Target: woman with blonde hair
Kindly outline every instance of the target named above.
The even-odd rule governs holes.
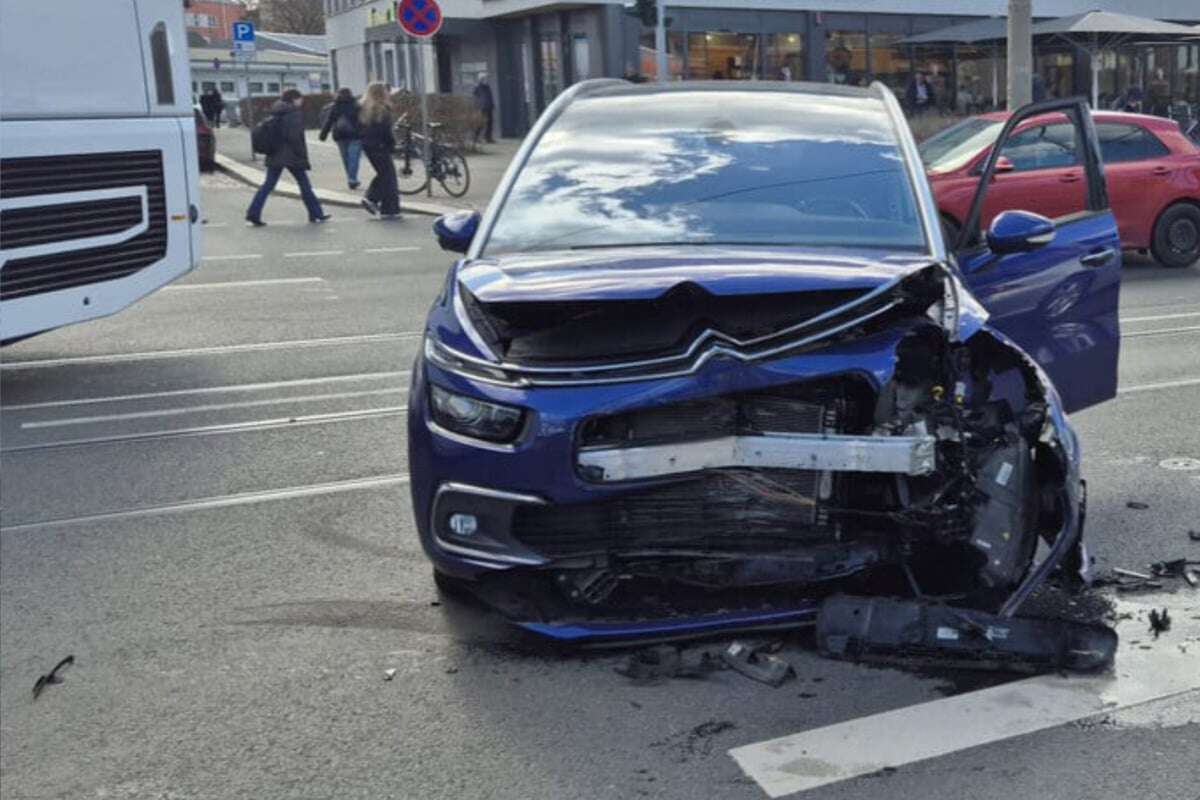
[[[393,133],[394,117],[390,104],[386,84],[375,82],[369,85],[362,99],[360,117],[362,132],[362,148],[376,174],[372,180],[362,201],[363,207],[371,214],[387,219],[397,219],[400,215],[399,195],[396,171],[392,156],[396,144]]]

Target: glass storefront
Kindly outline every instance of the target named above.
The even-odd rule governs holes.
[[[872,33],[869,38],[870,48],[870,67],[869,72],[872,79],[881,81],[890,88],[899,97],[903,97],[912,78],[912,62],[910,57],[911,47],[899,43],[905,38],[905,34],[889,33]]]
[[[827,82],[850,85],[862,85],[869,82],[867,62],[866,33],[835,30],[827,33],[826,54]]]
[[[1069,97],[1076,93],[1074,86],[1074,59],[1073,54],[1065,52],[1035,53],[1035,70],[1042,80],[1046,98],[1060,98]]]
[[[540,43],[542,98],[544,105],[548,105],[563,89],[561,47],[558,38],[543,38]]]
[[[804,46],[804,36],[799,33],[787,33],[785,34],[767,34],[765,38],[764,79],[791,81],[805,80],[807,75]]]

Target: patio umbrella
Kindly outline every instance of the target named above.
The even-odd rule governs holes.
[[[989,43],[993,45],[993,56],[991,60],[992,96],[994,103],[998,96],[998,76],[995,62],[999,56],[999,43],[1005,42],[1007,22],[1004,17],[994,17],[959,24],[902,39],[899,44],[917,45],[928,44],[963,44],[978,45]]]
[[[1117,13],[1100,11],[1091,11],[1082,14],[1044,21],[1033,25],[1031,33],[1035,37],[1057,39],[1067,42],[1088,55],[1092,66],[1092,107],[1098,109],[1100,55],[1103,51],[1127,44],[1152,41],[1156,42],[1179,41],[1195,37],[1196,30],[1188,26],[1147,18]]]

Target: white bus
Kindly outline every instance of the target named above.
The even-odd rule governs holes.
[[[200,260],[199,175],[182,0],[0,0],[0,345],[62,326],[112,314],[191,270]]]

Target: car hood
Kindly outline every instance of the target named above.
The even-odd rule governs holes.
[[[905,276],[931,263],[929,255],[834,249],[787,250],[768,248],[675,247],[671,248],[628,248],[512,255],[463,263],[458,272],[459,284],[481,303],[629,300],[653,300],[687,284],[714,296],[788,293],[815,290],[869,290]]]

